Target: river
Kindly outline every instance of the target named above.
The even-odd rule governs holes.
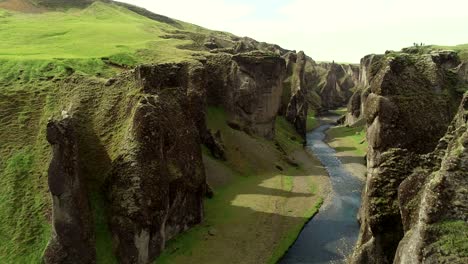
[[[345,259],[351,252],[358,238],[359,228],[356,217],[360,206],[362,188],[364,183],[356,177],[350,174],[342,163],[336,156],[336,151],[325,142],[325,131],[332,126],[329,124],[324,124],[313,131],[307,134],[307,147],[318,158],[329,173],[332,189],[324,204],[317,215],[312,220],[307,223],[295,242],[279,262],[281,264],[345,263]]]

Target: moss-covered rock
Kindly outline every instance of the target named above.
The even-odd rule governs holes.
[[[457,82],[452,79],[452,67],[458,66],[459,60],[455,53],[425,54],[389,53],[369,62],[371,57],[365,60],[365,67],[370,64],[370,69],[364,72],[369,75],[362,79],[369,82],[369,94],[365,100],[363,115],[367,123],[367,138],[369,145],[369,151],[367,157],[368,176],[360,213],[361,231],[353,259],[353,263],[373,262],[378,263],[392,263],[399,241],[403,238],[404,231],[398,199],[398,187],[418,167],[422,168],[414,174],[414,179],[421,179],[420,174],[432,167],[424,155],[433,151],[444,134],[455,112],[459,100],[455,91]],[[414,202],[407,201],[407,207],[414,206]],[[415,182],[414,185],[422,185]]]
[[[258,52],[241,53],[233,56],[226,54],[213,55],[208,58],[206,67],[207,77],[207,99],[209,104],[223,106],[226,110],[228,114],[228,118],[227,122],[233,127],[244,131],[251,134],[256,134],[271,139],[274,135],[275,119],[278,113],[280,107],[283,89],[282,81],[285,73],[285,63],[284,59],[272,53]]]
[[[53,203],[52,218],[53,231],[51,239],[44,254],[44,264],[76,263],[90,264],[96,262],[96,257],[94,245],[94,232],[88,195],[85,177],[80,169],[80,158],[78,148],[78,142],[72,118],[68,116],[61,120],[49,122],[47,126],[47,139],[53,148],[53,157],[49,166],[48,181]]]
[[[178,64],[165,64],[150,66],[141,66],[136,69],[137,78],[145,95],[136,105],[130,126],[120,150],[120,154],[113,162],[111,172],[106,184],[110,205],[110,223],[115,245],[117,249],[117,255],[122,263],[147,263],[153,260],[164,248],[166,242],[177,234],[202,221],[203,215],[203,198],[205,194],[206,183],[200,145],[200,135],[192,115],[204,115],[203,112],[195,113],[186,110],[190,104],[190,96],[188,92],[192,89],[203,89],[188,82],[189,76],[188,65]]]
[[[300,51],[299,53],[290,52],[284,56],[286,63],[286,77],[283,82],[282,104],[280,109],[280,113],[285,116],[288,121],[295,127],[297,132],[303,137],[305,138],[306,132],[306,125],[308,110],[308,91],[306,75],[306,66],[310,58],[306,56],[304,52]]]
[[[394,263],[466,263],[468,259],[467,251],[468,247],[468,216],[468,180],[467,176],[468,162],[468,92],[464,97],[457,114],[444,137],[434,152],[426,157],[430,162],[428,168],[422,172],[416,171],[401,184],[398,191],[400,204],[405,231],[405,235],[399,244]]]

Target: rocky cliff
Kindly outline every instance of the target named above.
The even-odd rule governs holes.
[[[365,108],[365,103],[370,92],[370,82],[375,76],[380,67],[379,62],[383,55],[379,55],[371,54],[373,55],[368,55],[361,59],[359,67],[358,76],[354,92],[350,98],[347,105],[347,112],[344,123],[348,125],[352,125],[363,119],[363,115]]]
[[[285,74],[285,61],[277,55],[268,53],[258,52],[251,52],[232,55],[222,54],[211,56],[207,59],[207,84],[208,102],[213,105],[218,105],[223,107],[228,113],[228,122],[231,127],[253,134],[259,135],[270,139],[273,138],[274,132],[275,119],[279,111],[283,89],[282,81]]]
[[[50,241],[44,254],[44,262],[48,264],[73,263],[81,263],[86,264],[95,263],[94,232],[92,223],[85,177],[80,170],[80,161],[77,138],[72,118],[65,113],[65,117],[60,121],[52,121],[47,124],[47,140],[52,145],[53,151],[53,157],[49,167],[48,178],[49,189],[52,195],[53,207],[52,212],[53,216],[52,231],[52,236]]]
[[[306,68],[308,63],[311,59],[308,57],[302,51],[298,53],[291,52],[285,55],[287,76],[284,80],[284,89],[282,97],[282,104],[280,112],[284,115],[289,122],[294,125],[299,134],[305,137],[306,133],[306,122],[308,111],[308,100],[309,81],[306,75]]]
[[[92,217],[88,211],[86,196],[106,195],[102,203],[108,208],[104,216],[109,224],[115,254],[121,263],[150,263],[161,253],[167,241],[203,220],[203,199],[207,192],[207,186],[201,148],[204,143],[216,158],[224,159],[221,135],[206,129],[205,110],[208,105],[223,107],[227,114],[226,123],[233,128],[270,139],[275,135],[275,119],[282,113],[305,136],[305,118],[308,110],[300,83],[285,97],[283,83],[287,73],[285,60],[278,55],[269,52],[255,51],[240,54],[219,53],[213,54],[197,62],[171,63],[139,66],[103,82],[85,78],[70,77],[60,84],[63,94],[58,93],[58,97],[67,96],[61,105],[73,115],[76,128],[76,139],[73,144],[81,163],[74,164],[76,171],[88,172],[83,184],[92,186],[89,193],[83,189],[70,194],[72,201],[78,200],[80,206],[73,204],[69,205],[84,223],[91,223]],[[65,239],[60,246],[60,251],[51,246],[44,258],[49,263],[63,255],[73,256],[80,247],[70,247]],[[51,243],[68,234],[68,229],[56,228]],[[67,166],[65,159],[53,159],[51,168]],[[93,237],[91,233],[82,239],[83,244],[93,247]],[[76,230],[88,230],[88,225],[77,223]],[[295,63],[304,63],[305,55],[300,53]],[[56,213],[52,218],[54,223],[60,221],[60,214]],[[92,92],[83,95],[83,84]],[[283,102],[286,102],[285,113],[280,111]],[[87,258],[81,258],[82,263],[91,263]],[[295,72],[294,76],[303,76],[302,72]],[[77,96],[81,99],[75,102],[70,101]],[[55,190],[51,188],[52,195],[56,195]],[[96,135],[96,131],[107,131]]]
[[[163,250],[166,242],[177,234],[202,221],[203,217],[203,200],[206,184],[200,146],[201,139],[193,116],[203,116],[204,107],[192,107],[192,96],[197,94],[196,90],[203,89],[197,83],[193,83],[191,74],[197,73],[196,69],[189,69],[189,65],[179,64],[165,64],[152,66],[139,66],[136,70],[136,80],[140,85],[145,96],[141,98],[135,107],[130,127],[124,139],[120,155],[114,160],[106,185],[110,206],[110,225],[120,263],[149,263]]]
[[[353,92],[350,90],[357,85],[359,73],[359,68],[355,65],[343,64],[339,64],[332,62],[334,63],[322,63],[318,65],[324,72],[322,79],[317,88],[321,99],[321,106],[323,110],[329,110],[346,105]]]
[[[359,95],[355,95],[350,103],[352,110],[358,109],[360,104],[364,105],[362,114],[367,124],[367,139],[369,146],[367,157],[367,179],[359,217],[361,229],[356,249],[353,255],[352,263],[389,263],[393,262],[398,245],[405,231],[398,199],[398,187],[417,168],[426,163],[425,155],[433,151],[444,134],[454,115],[459,96],[455,91],[459,81],[453,69],[461,63],[454,52],[442,52],[426,54],[390,53],[382,56],[370,56],[363,59],[361,77],[363,85],[368,82],[369,86]]]
[[[401,212],[404,235],[398,246],[394,261],[395,264],[414,263],[466,263],[468,259],[466,244],[468,232],[468,193],[467,189],[468,183],[467,173],[468,167],[468,93],[466,93],[457,114],[449,127],[447,132],[433,152],[422,157],[421,167],[414,170],[400,185],[398,191],[398,199]]]

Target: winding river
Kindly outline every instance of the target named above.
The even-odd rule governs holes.
[[[279,262],[280,264],[345,263],[345,257],[352,253],[352,249],[357,240],[359,228],[356,218],[359,208],[361,200],[361,192],[364,183],[357,178],[353,176],[347,171],[342,163],[336,156],[336,151],[324,142],[325,136],[325,131],[332,126],[329,124],[324,124],[313,131],[307,134],[307,146],[321,162],[329,173],[332,189],[330,194],[321,208],[318,214],[310,221],[306,225],[295,242],[285,255]]]

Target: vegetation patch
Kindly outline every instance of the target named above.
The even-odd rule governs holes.
[[[304,215],[304,220],[303,224],[291,230],[287,233],[284,236],[281,240],[279,245],[277,247],[272,256],[267,263],[274,264],[278,262],[296,240],[303,228],[311,218],[317,214],[320,208],[323,203],[323,198],[319,198],[319,199],[315,206],[307,211]]]
[[[328,141],[332,142],[336,140],[340,140],[343,141],[343,145],[335,148],[338,151],[352,151],[356,154],[360,156],[364,156],[366,154],[368,146],[366,139],[366,132],[365,127],[361,126],[353,127],[341,126],[331,128],[327,131]]]
[[[290,152],[303,151],[301,139],[290,123],[281,117],[277,119],[275,140],[271,141],[230,128],[226,122],[228,115],[223,108],[210,106],[206,109],[207,127],[213,131],[220,131],[222,140],[226,153],[227,161],[216,160],[205,150],[204,155],[210,162],[219,164],[222,169],[215,172],[207,171],[208,180],[214,177],[224,177],[220,174],[232,174],[229,184],[213,188],[215,194],[213,198],[205,200],[205,213],[204,222],[171,240],[161,256],[156,260],[156,264],[173,263],[239,263],[246,262],[273,263],[280,258],[294,241],[307,220],[315,214],[321,204],[321,199],[314,196],[319,187],[301,166],[293,166],[286,161]],[[297,193],[297,184],[304,184],[305,193]],[[299,183],[298,179],[308,179]]]
[[[468,224],[463,221],[444,221],[430,226],[430,231],[435,233],[439,239],[430,246],[430,250],[433,250],[438,253],[444,256],[457,256],[461,258],[468,257]]]
[[[315,115],[315,111],[314,111],[310,109],[308,111],[306,123],[306,129],[307,131],[311,131],[315,129],[318,125],[318,123]]]

